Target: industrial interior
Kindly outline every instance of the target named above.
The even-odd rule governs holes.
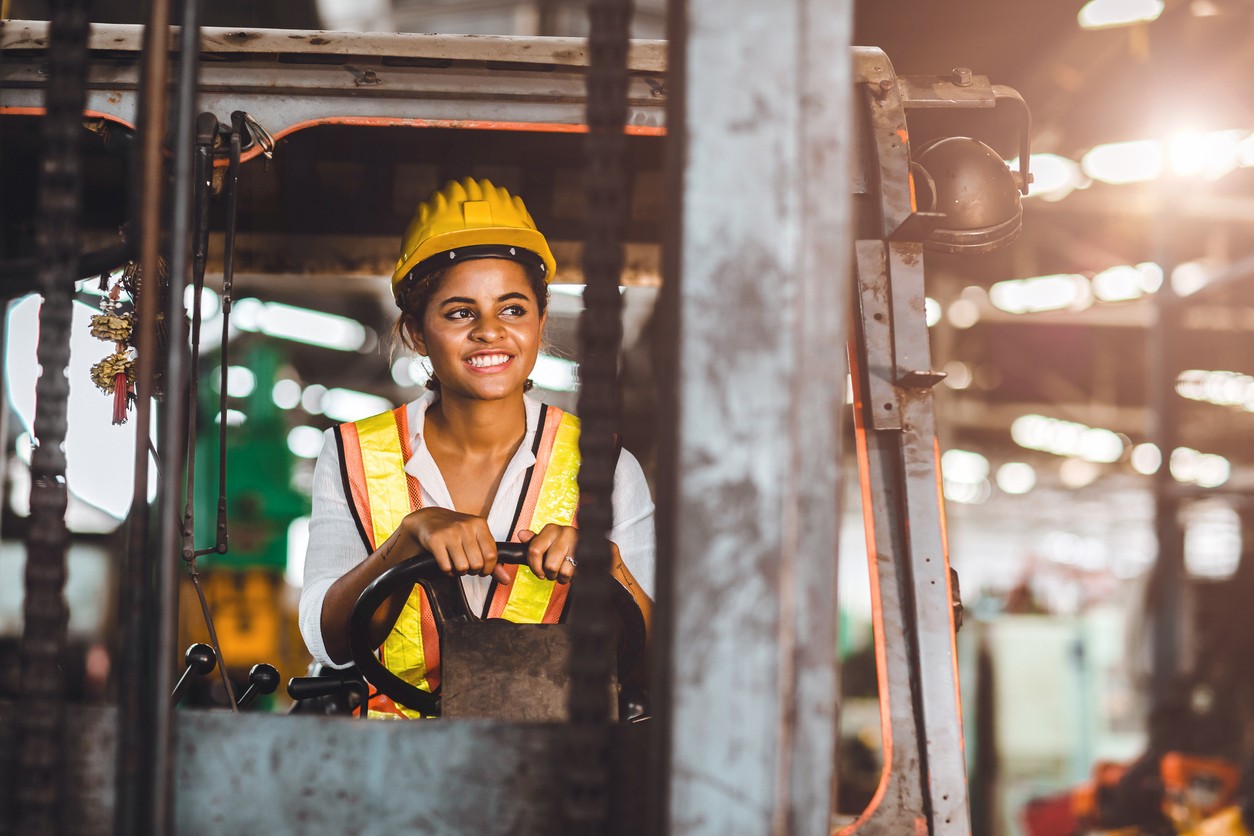
[[[1254,833],[1254,629],[1242,618],[1254,589],[1254,233],[1254,5],[1246,0],[781,0],[403,0],[267,2],[4,0],[0,15],[0,289],[5,363],[0,410],[0,834],[262,833],[1232,835]],[[381,666],[363,628],[387,591],[367,589],[353,614],[353,668],[318,663],[298,628],[317,462],[328,430],[389,411],[426,393],[432,366],[399,341],[391,277],[414,208],[449,181],[482,177],[522,198],[557,259],[530,397],[582,417],[580,527],[596,532],[609,499],[592,488],[631,451],[656,506],[656,580],[650,610],[624,604],[599,537],[580,540],[569,619],[519,632],[513,651],[461,633],[500,619],[438,622],[446,688],[407,686]],[[417,557],[385,577],[437,599],[443,578]],[[433,719],[382,722],[366,704],[380,695]]]

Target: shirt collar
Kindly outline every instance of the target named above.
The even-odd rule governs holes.
[[[418,459],[434,468],[434,462],[423,438],[426,411],[438,398],[438,394],[429,390],[407,405],[407,419],[411,434],[410,442],[411,458],[406,464],[406,470],[421,480],[418,470],[427,469],[423,467],[414,468]],[[527,431],[514,456],[511,460],[502,479],[502,485],[507,484],[515,474],[532,466],[536,462],[534,443],[543,403],[527,395],[523,395]]]

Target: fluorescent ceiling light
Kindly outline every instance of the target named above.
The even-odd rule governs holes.
[[[1079,164],[1069,158],[1053,154],[1033,154],[1030,158],[1030,168],[1033,179],[1029,193],[1024,198],[1039,198],[1051,202],[1061,200],[1075,190],[1088,188],[1092,181],[1083,172]],[[1018,157],[1008,162],[1009,167],[1018,171]]]
[[[1110,463],[1120,460],[1124,451],[1124,441],[1122,436],[1107,429],[1089,427],[1080,423],[1061,420],[1039,415],[1032,414],[1019,417],[1011,424],[1011,438],[1022,447],[1061,456],[1074,457],[1094,463]]]
[[[286,411],[294,408],[301,403],[302,390],[298,382],[289,378],[277,380],[272,389],[272,399],[276,406]]]
[[[346,422],[353,421],[379,414],[393,407],[391,402],[386,398],[357,391],[339,388],[334,388],[325,391],[321,398],[321,413],[336,421]]]
[[[940,303],[936,300],[930,297],[925,297],[925,319],[927,327],[932,327],[936,325],[942,317],[942,309]]]
[[[996,474],[996,484],[1006,494],[1019,495],[1025,494],[1032,490],[1036,483],[1036,473],[1030,464],[1023,462],[1008,462],[999,467]]]
[[[287,444],[290,451],[295,455],[301,458],[316,459],[319,455],[323,445],[323,432],[314,427],[306,425],[292,427],[287,436]]]
[[[994,284],[989,291],[990,302],[999,309],[1014,314],[1033,313],[1067,309],[1080,310],[1089,307],[1092,301],[1092,290],[1085,276],[1078,274],[1055,274],[1031,278],[1004,281]]]
[[[570,360],[541,353],[537,356],[537,360],[531,374],[531,378],[537,387],[557,392],[572,392],[578,389],[578,364]]]
[[[1163,0],[1091,0],[1082,7],[1077,16],[1079,24],[1084,29],[1096,29],[1127,25],[1156,20],[1161,14],[1164,8]]]
[[[357,351],[367,343],[367,329],[355,320],[333,314],[272,302],[268,303],[245,297],[232,306],[232,323],[242,331],[256,331],[269,336],[342,351]]]
[[[1172,477],[1180,482],[1207,488],[1219,487],[1227,481],[1231,473],[1231,465],[1227,459],[1216,454],[1205,454],[1191,448],[1182,447],[1173,450],[1169,466]]]
[[[1158,178],[1164,170],[1165,156],[1162,143],[1156,140],[1137,140],[1100,145],[1095,147],[1085,154],[1081,160],[1081,167],[1084,173],[1092,179],[1111,184],[1122,184],[1152,180]]]

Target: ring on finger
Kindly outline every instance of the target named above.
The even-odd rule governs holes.
[[[572,556],[569,555],[564,558],[564,562],[569,562],[573,568],[577,568],[577,563],[576,559]]]

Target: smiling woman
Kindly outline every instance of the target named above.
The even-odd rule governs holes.
[[[521,200],[484,179],[451,182],[420,205],[406,233],[392,283],[399,314],[395,337],[431,362],[427,394],[408,405],[327,431],[316,468],[300,618],[302,632],[314,658],[338,668],[350,662],[349,615],[363,590],[390,567],[423,550],[432,554],[444,572],[458,578],[469,614],[524,623],[556,623],[565,616],[568,585],[576,574],[579,419],[526,395],[541,343],[555,259]],[[426,591],[416,586],[396,592],[374,615],[372,641],[388,670],[423,691],[440,692],[439,637]],[[654,578],[653,504],[639,463],[622,450],[613,480],[613,576],[631,593],[647,617]],[[368,703],[371,717],[416,717],[420,714],[376,693]],[[506,541],[528,543],[526,566],[498,564],[496,543]]]

